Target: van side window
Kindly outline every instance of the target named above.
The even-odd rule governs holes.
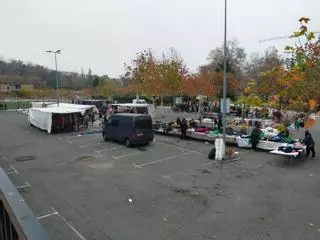
[[[136,128],[139,129],[152,129],[152,120],[149,118],[137,118],[135,124]]]
[[[139,114],[148,114],[148,108],[146,107],[136,107],[136,112]]]
[[[119,119],[111,119],[111,125],[114,126],[118,126],[119,124]]]

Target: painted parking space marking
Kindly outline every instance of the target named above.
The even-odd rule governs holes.
[[[87,240],[72,224],[68,221],[67,221],[65,217],[58,212],[55,208],[51,207],[52,212],[48,214],[47,214],[37,217],[37,220],[39,220],[47,218],[53,216],[59,216],[59,217],[73,232],[78,238],[78,239],[83,240]]]
[[[37,217],[37,220],[40,220],[54,215],[58,215],[58,212],[56,211],[54,211],[52,212],[48,214],[47,214]]]
[[[100,153],[108,151],[111,151],[124,148],[125,147],[120,146],[118,147],[114,147],[106,148],[98,150],[95,150],[96,153]]]
[[[161,162],[177,158],[184,156],[186,156],[190,154],[191,153],[183,153],[183,154],[172,156],[167,157],[156,160],[149,162],[139,164],[135,163],[132,165],[137,168],[142,168],[148,165],[156,164]]]
[[[100,142],[100,141],[98,142],[86,142],[78,145],[79,148],[91,148],[89,147],[98,148],[102,148],[107,146],[109,145],[104,142]]]
[[[182,151],[183,152],[191,152],[201,154],[203,154],[199,151],[194,150],[186,148],[185,148],[182,146],[178,144],[171,144],[163,142],[161,142],[161,139],[160,141],[156,141],[156,145],[157,144],[169,147],[178,149]]]
[[[7,175],[11,175],[14,174],[19,175],[19,171],[12,165],[10,165],[10,168],[11,170],[7,172]]]
[[[21,189],[27,188],[31,188],[31,186],[29,182],[25,181],[24,185],[16,186],[16,189],[20,190]]]
[[[117,156],[112,156],[113,159],[118,160],[122,158],[128,157],[133,155],[140,154],[142,153],[140,151],[136,151],[138,152],[135,152],[128,154]]]
[[[161,175],[161,177],[169,180],[172,181],[174,180],[172,177],[164,175]]]
[[[65,223],[65,225],[66,223],[68,227],[77,235],[80,240],[86,240],[86,239],[73,225],[69,222],[59,213],[57,214]]]

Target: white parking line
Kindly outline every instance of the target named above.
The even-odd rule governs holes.
[[[161,175],[161,177],[172,181],[175,180],[173,178],[169,176]]]
[[[78,238],[82,240],[86,240],[86,239],[74,226],[70,223],[57,211],[52,207],[51,208],[55,214],[51,214],[54,215],[58,215],[72,231],[76,234]]]
[[[112,156],[113,159],[118,160],[121,158],[122,158],[134,155],[142,153],[140,152],[133,152],[135,153],[128,154],[117,156]]]
[[[7,175],[16,174],[17,174],[18,176],[19,172],[13,165],[10,165],[10,167],[12,170],[13,171],[9,171],[8,170]]]
[[[54,212],[44,215],[37,217],[37,220],[40,220],[54,215],[58,215],[58,213],[59,212],[55,211]]]
[[[173,156],[172,156],[164,158],[149,162],[141,164],[135,164],[134,162],[134,166],[138,168],[143,168],[145,166],[158,163],[159,162],[160,162],[176,158],[188,155],[191,153],[182,153],[184,154]]]
[[[106,143],[105,142],[101,142],[93,143],[93,144],[89,142],[81,144],[78,145],[79,148],[90,148],[88,147],[99,148],[106,147]]]
[[[31,189],[31,186],[29,182],[25,181],[25,185],[17,186],[16,189],[17,189],[20,190],[18,189],[29,188],[30,187]]]
[[[106,149],[95,150],[96,153],[101,153],[102,152],[115,150],[123,148],[124,147],[119,146],[119,147],[105,148]]]
[[[156,144],[164,145],[164,146],[176,148],[182,151],[183,152],[192,152],[201,154],[202,153],[198,151],[185,148],[184,148],[180,145],[177,146],[176,144],[162,143],[158,141],[157,140]]]

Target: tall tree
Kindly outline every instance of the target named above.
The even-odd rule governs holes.
[[[289,92],[293,98],[300,98],[299,100],[306,102],[310,99],[317,99],[320,103],[320,39],[316,39],[315,34],[308,29],[309,18],[303,17],[299,19],[300,29],[291,36],[298,39],[297,40],[294,46],[288,46],[284,49],[287,51],[288,55],[286,59],[287,67],[290,71],[290,77],[294,80],[293,87],[293,91]]]
[[[245,74],[247,79],[252,80],[256,80],[260,73],[263,71],[269,70],[283,64],[283,60],[281,55],[280,55],[278,50],[274,47],[270,47],[265,50],[263,54],[256,53],[252,55],[246,63],[244,68],[245,70]]]
[[[191,97],[195,97],[199,95],[202,95],[207,97],[211,97],[216,94],[216,85],[217,73],[213,72],[206,72],[208,73],[203,73],[191,74],[184,78],[183,82],[182,83],[182,90],[183,94],[184,94]]]
[[[87,76],[87,84],[88,86],[92,86],[93,82],[93,77],[91,68],[89,68]]]
[[[105,79],[107,80],[102,80],[96,88],[94,92],[94,95],[97,97],[102,97],[107,98],[110,100],[112,99],[114,95],[118,92],[118,90],[121,86],[119,82],[117,80],[111,79]]]
[[[239,47],[239,42],[235,39],[227,42],[227,55],[226,53],[227,61],[228,85],[227,96],[234,99],[239,92],[240,84],[243,79],[244,67],[244,63],[246,58],[246,54],[244,48]],[[223,85],[223,81],[224,59],[224,50],[223,45],[210,51],[208,58],[209,63],[205,65],[200,66],[200,73],[203,75],[209,75],[215,73],[217,73],[212,75],[215,76],[215,83],[218,97],[222,97]]]
[[[138,53],[136,59],[133,60],[132,65],[126,66],[126,73],[125,77],[130,79],[131,85],[135,89],[136,93],[148,96],[149,97],[162,96],[175,94],[180,92],[182,80],[187,73],[187,71],[183,62],[183,59],[178,56],[175,50],[171,49],[169,55],[163,54],[162,59],[157,59],[154,55],[150,49]]]
[[[239,46],[239,43],[237,39],[233,39],[233,40],[227,42],[227,50],[226,54],[227,60],[227,72],[230,73],[239,78],[243,72],[244,64],[247,55],[246,54],[245,49]],[[224,60],[224,46],[222,45],[218,47],[217,47],[209,52],[207,59],[209,63],[200,67],[200,69],[211,71],[223,72]]]

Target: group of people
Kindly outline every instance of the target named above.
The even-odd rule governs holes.
[[[244,117],[248,118],[250,113],[250,116],[252,113],[252,117],[257,118],[271,118],[272,116],[273,120],[281,121],[280,120],[282,116],[280,110],[269,112],[271,111],[267,108],[261,108],[263,109],[255,108],[254,110],[250,110],[248,107],[243,109],[241,107],[237,107],[239,108],[236,108],[236,115],[239,117]]]
[[[207,102],[203,102],[200,106],[199,101],[188,101],[188,102],[181,104],[177,104],[179,105],[172,106],[173,111],[180,112],[198,112],[200,107],[200,112],[205,112],[203,113],[210,112],[216,112],[220,110],[218,102],[213,102],[215,103],[210,104]]]
[[[309,156],[311,151],[312,154],[312,157],[315,158],[315,142],[311,134],[307,129],[305,132],[305,136],[303,141],[306,146],[306,156]],[[257,149],[257,145],[259,144],[261,131],[260,128],[260,124],[257,122],[256,126],[253,129],[251,133],[251,137],[252,149],[255,150]],[[282,133],[284,136],[285,137],[289,137],[289,130],[287,129]]]
[[[176,123],[177,125],[180,129],[181,135],[181,139],[186,139],[186,136],[187,130],[190,126],[190,128],[195,128],[199,125],[196,120],[191,119],[188,124],[187,120],[184,118],[181,120],[179,116],[176,120]],[[223,124],[222,119],[222,115],[220,114],[219,113],[218,118],[215,118],[214,121],[216,128],[220,130],[221,129],[222,129]],[[202,118],[201,116],[198,120],[201,126]]]

